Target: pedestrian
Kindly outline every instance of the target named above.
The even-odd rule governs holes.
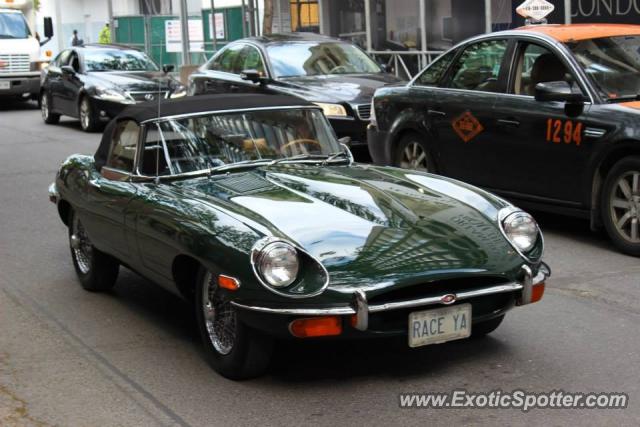
[[[78,36],[78,32],[75,28],[73,31],[73,34],[70,40],[70,45],[73,46],[80,46],[82,45],[82,41]]]
[[[106,23],[105,25],[100,32],[98,42],[101,44],[110,44],[111,42],[111,37],[109,23]]]

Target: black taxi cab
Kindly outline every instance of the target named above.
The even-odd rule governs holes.
[[[625,253],[640,257],[640,26],[605,24],[535,25],[479,36],[461,43],[439,57],[409,83],[378,89],[372,102],[372,118],[368,133],[369,150],[375,163],[424,170],[453,177],[482,187],[530,208],[589,218],[594,229],[604,226],[615,245]]]

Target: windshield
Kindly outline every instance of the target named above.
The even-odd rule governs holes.
[[[19,13],[0,13],[0,39],[21,39],[28,38],[31,34],[23,15]]]
[[[305,157],[326,157],[341,151],[338,143],[322,112],[316,109],[291,109],[287,110],[253,111],[225,114],[211,114],[194,117],[180,118],[163,121],[149,127],[147,134],[142,162],[141,173],[148,176],[181,174],[240,164],[267,162]]]
[[[144,53],[136,51],[127,51],[115,49],[97,49],[95,50],[87,50],[84,54],[84,60],[87,71],[159,71],[158,66]]]
[[[619,36],[593,39],[570,43],[566,43],[574,55],[602,96],[612,101],[634,98],[640,93],[640,36]]]
[[[276,77],[311,76],[333,74],[365,74],[380,73],[381,69],[374,61],[361,50],[355,46],[347,43],[334,42],[328,43],[304,42],[291,43],[268,46],[267,52]]]

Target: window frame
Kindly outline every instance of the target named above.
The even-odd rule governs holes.
[[[513,63],[513,52],[516,41],[510,37],[502,35],[498,35],[493,37],[487,37],[479,39],[473,39],[464,44],[457,47],[459,50],[452,61],[440,82],[440,87],[444,89],[456,91],[462,91],[470,93],[507,94],[508,80],[510,76]],[[504,54],[501,60],[500,70],[496,80],[498,84],[499,90],[495,91],[488,91],[471,89],[467,89],[451,87],[454,75],[453,74],[454,66],[466,50],[481,43],[491,42],[493,41],[504,41],[506,45]]]
[[[110,146],[107,158],[106,163],[102,168],[101,173],[106,179],[123,181],[138,173],[138,168],[141,136],[144,132],[143,131],[144,125],[141,124],[131,119],[123,119],[117,123],[110,138],[111,139]],[[109,164],[115,147],[115,135],[117,128],[123,124],[121,123],[134,123],[138,128],[134,157],[132,161],[132,166],[131,171],[126,171],[113,166]]]
[[[444,52],[440,55],[430,64],[426,67],[414,78],[410,81],[410,86],[414,87],[433,88],[441,87],[442,82],[448,75],[450,69],[452,65],[456,60],[461,51],[460,46],[456,46]],[[420,83],[420,78],[431,68],[438,62],[444,59],[448,54],[453,54],[453,55],[447,66],[438,79],[438,81],[434,84],[429,85]]]
[[[568,55],[549,43],[543,39],[531,37],[518,37],[513,40],[514,44],[510,64],[510,69],[506,89],[506,94],[510,96],[524,97],[528,99],[534,99],[535,96],[515,93],[515,86],[517,66],[520,56],[526,49],[528,45],[533,44],[545,49],[559,58],[573,78],[585,97],[589,98],[591,103],[593,103],[593,97],[585,84],[585,82],[580,70],[568,60]]]

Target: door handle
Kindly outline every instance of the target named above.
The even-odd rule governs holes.
[[[443,117],[446,116],[446,113],[441,111],[429,109],[428,111],[427,109],[427,114],[433,116],[439,116]]]
[[[519,121],[511,119],[500,119],[497,121],[499,125],[511,127],[519,127],[520,123]]]
[[[236,85],[233,85],[233,84],[229,86],[230,91],[235,92],[239,91],[240,89],[240,87]]]

